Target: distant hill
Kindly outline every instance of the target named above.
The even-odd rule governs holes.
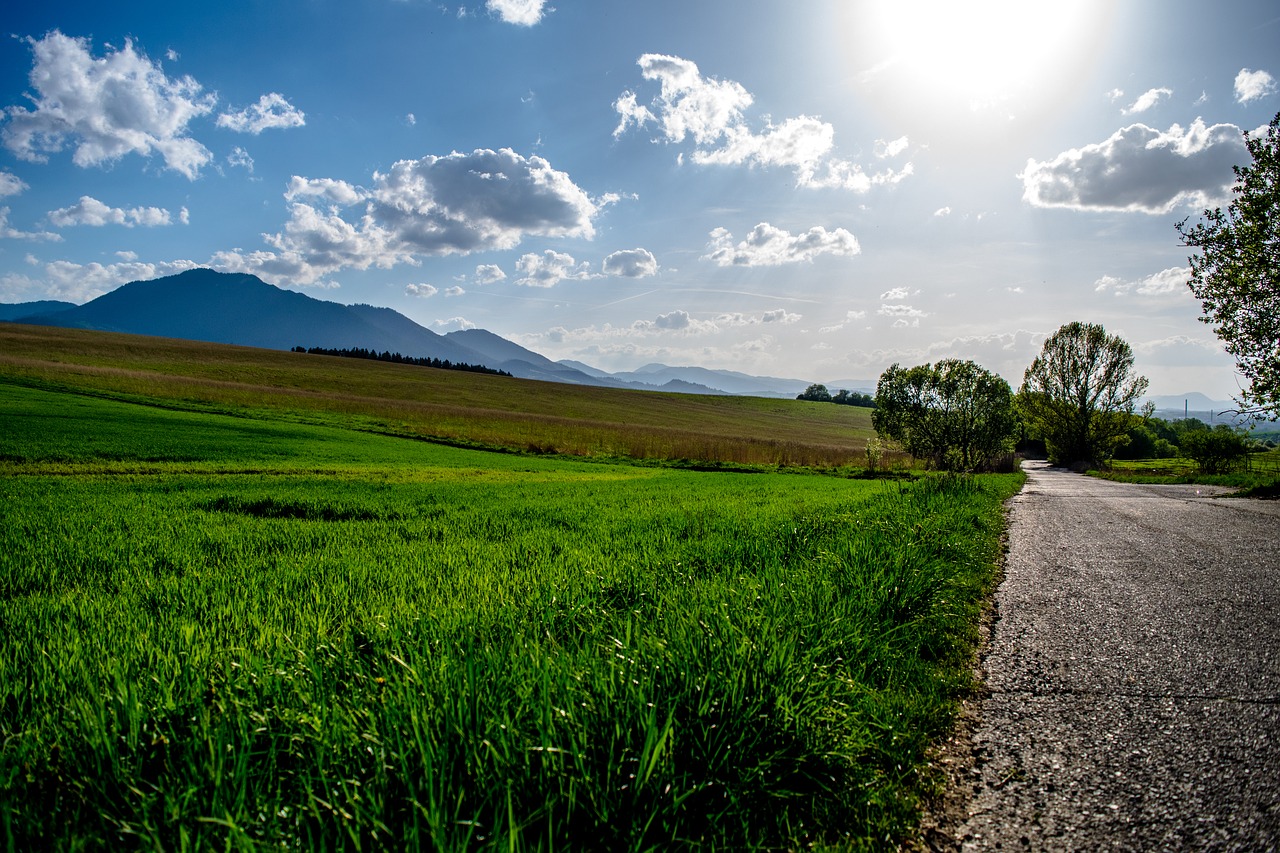
[[[483,363],[480,355],[427,329],[391,309],[365,305],[347,306],[274,287],[251,275],[222,273],[206,269],[197,269],[158,279],[132,282],[85,304],[57,311],[23,316],[22,322],[86,329],[123,332],[279,349],[299,346],[333,348],[366,348],[458,362]]]
[[[807,380],[755,376],[735,371],[712,369],[697,367],[676,367],[653,362],[634,371],[610,374],[616,379],[658,387],[662,387],[673,380],[719,390],[729,394],[771,397],[794,397],[805,389],[812,382]]]
[[[22,303],[0,303],[0,321],[15,321],[32,315],[50,314],[78,307],[75,303],[50,300]]]

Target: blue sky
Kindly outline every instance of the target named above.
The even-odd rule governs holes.
[[[89,300],[124,283],[202,266],[250,273],[319,298],[391,306],[436,331],[484,327],[547,355],[624,371],[654,360],[830,382],[876,377],[887,365],[971,357],[1017,384],[1047,333],[1072,320],[1102,323],[1131,342],[1154,395],[1199,390],[1224,400],[1238,390],[1236,374],[1186,288],[1186,256],[1173,225],[1227,198],[1232,164],[1247,160],[1240,133],[1262,127],[1280,110],[1280,8],[1273,2],[986,2],[686,0],[649,2],[504,0],[231,0],[217,4],[52,2],[9,11],[0,56],[0,301]]]

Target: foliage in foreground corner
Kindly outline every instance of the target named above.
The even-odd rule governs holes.
[[[1276,115],[1261,136],[1244,135],[1252,164],[1232,167],[1237,181],[1232,189],[1235,196],[1226,209],[1204,210],[1203,221],[1189,227],[1186,220],[1176,225],[1184,245],[1199,251],[1188,258],[1191,270],[1189,288],[1204,306],[1201,321],[1215,325],[1215,332],[1237,361],[1237,368],[1250,382],[1238,400],[1244,412],[1280,420],[1280,113]]]

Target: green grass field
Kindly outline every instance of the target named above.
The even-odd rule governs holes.
[[[1280,450],[1272,450],[1264,453],[1248,454],[1244,470],[1220,474],[1203,474],[1193,460],[1181,458],[1132,460],[1112,460],[1108,469],[1088,472],[1094,476],[1117,481],[1150,484],[1198,484],[1222,486],[1238,489],[1243,496],[1274,497],[1280,492]]]
[[[957,696],[970,686],[977,613],[994,582],[1004,500],[1020,486],[1018,475],[889,482],[789,472],[709,472],[467,449],[344,428],[342,413],[261,396],[252,407],[174,395],[158,368],[147,393],[86,371],[72,394],[66,368],[56,375],[0,374],[0,837],[9,849],[466,849],[877,848],[912,837],[921,801],[938,782],[926,750],[950,728]],[[388,416],[372,404],[352,421],[363,428]],[[145,397],[170,409],[101,396]]]
[[[685,460],[730,464],[840,467],[864,464],[867,441],[874,436],[869,409],[792,400],[678,394],[576,386],[392,364],[151,337],[0,323],[0,374],[40,387],[72,389],[189,409],[308,421],[478,446],[598,458]]]

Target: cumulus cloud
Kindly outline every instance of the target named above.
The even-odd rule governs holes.
[[[1243,67],[1238,73],[1234,81],[1234,91],[1237,101],[1243,104],[1275,93],[1277,89],[1276,82],[1272,75],[1263,70],[1251,70]]]
[[[543,16],[545,9],[545,0],[486,0],[486,8],[491,12],[497,14],[500,19],[507,23],[529,27],[539,23]]]
[[[1129,106],[1122,110],[1122,114],[1129,115],[1143,112],[1153,107],[1163,99],[1170,97],[1174,93],[1169,87],[1151,88],[1141,95]]]
[[[538,156],[526,158],[508,149],[476,151],[398,161],[385,173],[374,172],[369,189],[338,180],[293,177],[285,194],[291,202],[289,220],[281,232],[263,236],[270,250],[245,253],[239,250],[214,256],[219,269],[252,273],[305,285],[343,268],[390,268],[399,264],[417,264],[419,257],[511,249],[528,236],[593,238],[597,205],[571,179]],[[345,218],[342,208],[359,206],[352,219]],[[312,204],[312,199],[328,203],[323,211]]]
[[[602,263],[602,272],[607,275],[630,278],[640,278],[652,276],[656,274],[658,267],[656,259],[652,253],[643,248],[615,251],[605,257]]]
[[[63,238],[59,234],[52,232],[28,232],[17,229],[11,226],[7,220],[11,209],[7,207],[0,207],[0,239],[14,239],[41,240],[53,242],[60,242]]]
[[[842,188],[864,193],[876,184],[896,183],[912,173],[911,164],[869,175],[858,165],[834,155],[834,127],[810,115],[789,118],[777,124],[767,120],[762,130],[752,130],[744,114],[754,98],[740,83],[703,76],[695,63],[679,57],[659,54],[644,54],[638,61],[643,79],[659,83],[659,93],[646,105],[633,90],[622,93],[613,105],[620,118],[614,133],[615,139],[631,129],[657,125],[661,132],[660,140],[673,145],[691,139],[695,147],[691,157],[694,163],[792,168],[796,173],[798,186]],[[903,138],[878,144],[877,153],[883,157],[894,157],[906,149],[909,140]]]
[[[316,179],[308,179],[296,175],[292,176],[284,194],[285,200],[292,201],[301,198],[307,199],[314,198],[343,207],[353,205],[363,200],[367,196],[364,191],[344,181],[326,178]]]
[[[882,303],[877,310],[877,315],[893,318],[893,327],[918,327],[921,318],[928,316],[924,311],[905,304],[895,303]]]
[[[794,235],[768,223],[760,223],[740,242],[735,244],[731,233],[726,228],[717,228],[710,233],[708,253],[702,257],[721,266],[770,266],[809,261],[823,254],[850,257],[859,254],[861,250],[856,238],[842,227],[829,232],[823,226],[816,226],[801,234]]]
[[[69,37],[56,30],[39,39],[26,38],[35,56],[30,78],[34,108],[11,106],[4,111],[7,120],[1,136],[6,147],[22,160],[40,162],[71,144],[74,164],[87,167],[115,161],[132,152],[145,156],[157,153],[166,166],[192,180],[212,158],[210,150],[186,134],[190,121],[213,111],[217,96],[206,94],[192,77],[168,78],[159,65],[136,51],[130,39],[120,50],[109,49],[104,57],[93,57],[89,40]]]
[[[948,216],[952,213],[952,209],[948,206],[944,206],[936,210],[933,214],[934,217],[942,218]]]
[[[1045,162],[1030,159],[1019,177],[1024,183],[1024,200],[1036,207],[1056,207],[1080,210],[1102,210],[1166,214],[1180,205],[1203,207],[1227,197],[1234,178],[1232,166],[1247,156],[1241,129],[1233,124],[1206,125],[1198,118],[1186,130],[1175,124],[1165,132],[1137,123],[1117,131],[1105,141],[1071,149]]]
[[[275,92],[262,95],[257,103],[241,110],[224,112],[217,117],[216,125],[238,132],[244,132],[256,135],[267,129],[300,127],[305,125],[305,114],[289,103],[281,94]]]
[[[5,171],[0,173],[0,197],[5,197],[13,195],[17,195],[29,188],[27,184],[10,172]]]
[[[171,225],[172,217],[168,210],[155,207],[113,208],[90,196],[82,196],[75,205],[49,212],[48,219],[55,227],[121,225],[131,228],[138,225],[149,227]]]
[[[445,289],[444,294],[445,298],[461,296],[465,294],[465,289],[459,286],[452,286]]]
[[[542,255],[531,253],[523,254],[516,263],[516,271],[522,275],[515,282],[520,285],[549,288],[564,280],[581,280],[594,278],[587,262],[578,263],[571,255],[547,249]]]
[[[476,324],[460,316],[454,317],[442,320],[436,320],[431,323],[431,328],[444,332],[464,330],[472,329],[476,328]]]
[[[507,277],[506,273],[498,266],[493,264],[482,264],[476,266],[474,277],[475,284],[484,285],[496,283],[505,280]]]
[[[1144,296],[1190,295],[1187,283],[1190,277],[1190,269],[1186,267],[1172,267],[1137,280],[1127,280],[1112,276],[1103,276],[1095,282],[1095,292],[1111,292],[1118,297],[1133,293]]]
[[[97,262],[83,265],[67,261],[55,261],[44,265],[44,276],[42,281],[30,280],[30,286],[44,294],[43,298],[61,299],[77,302],[84,302],[102,295],[128,282],[153,279],[178,273],[202,266],[188,259],[161,263],[146,263],[131,261],[104,265]]]
[[[438,289],[430,284],[423,283],[421,284],[408,284],[405,288],[405,294],[409,296],[424,298],[428,298],[438,293]]]
[[[881,301],[900,301],[906,299],[909,295],[908,289],[904,287],[897,287],[881,293],[879,297]]]

